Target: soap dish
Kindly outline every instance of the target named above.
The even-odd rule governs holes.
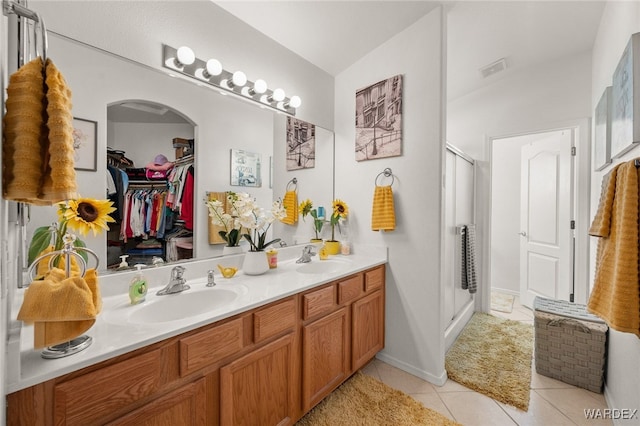
[[[237,272],[238,268],[234,267],[225,267],[219,264],[217,266],[224,278],[232,278],[235,274]]]

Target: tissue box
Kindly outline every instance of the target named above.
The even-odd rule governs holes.
[[[559,300],[536,297],[534,303],[535,359],[536,371],[540,374],[598,393],[602,392],[605,370],[608,326],[599,318],[586,312],[586,306]]]

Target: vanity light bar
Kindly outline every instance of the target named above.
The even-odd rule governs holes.
[[[299,96],[286,97],[284,91],[279,88],[272,90],[268,88],[267,83],[260,78],[254,82],[247,80],[246,76],[241,70],[233,73],[223,69],[219,61],[212,59],[205,61],[198,59],[190,48],[186,47],[175,48],[163,44],[163,66],[173,71],[192,78],[201,83],[205,83],[221,90],[232,93],[242,98],[251,100],[265,107],[267,107],[296,116],[296,109],[302,104]]]

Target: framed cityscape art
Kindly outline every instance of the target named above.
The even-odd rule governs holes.
[[[594,169],[597,171],[603,169],[612,162],[611,157],[611,96],[612,86],[608,86],[605,90],[595,109],[594,120],[593,154],[594,160]]]

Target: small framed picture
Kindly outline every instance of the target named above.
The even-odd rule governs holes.
[[[611,95],[612,87],[610,86],[605,89],[596,107],[594,117],[594,145],[593,149],[594,163],[594,169],[598,171],[603,169],[612,162],[611,157]]]
[[[257,153],[254,153],[241,150],[231,149],[231,169],[230,184],[234,186],[261,187],[261,155]]]
[[[97,122],[94,121],[73,117],[73,139],[75,167],[76,170],[93,171],[97,171]]]
[[[611,108],[611,157],[619,158],[640,143],[640,105],[635,105],[635,101],[640,95],[640,74],[640,53],[640,33],[635,33],[631,37],[615,70],[612,79]]]

